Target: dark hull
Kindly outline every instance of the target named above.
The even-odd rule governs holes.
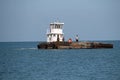
[[[99,48],[97,49],[102,48],[113,48],[113,44],[108,44],[96,42],[71,42],[73,43],[65,42],[50,42],[52,43],[42,42],[44,43],[40,43],[37,45],[38,49],[95,49]]]

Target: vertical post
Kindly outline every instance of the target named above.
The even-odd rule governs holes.
[[[59,47],[59,33],[57,36],[57,44],[56,45],[58,49]]]
[[[57,42],[59,42],[59,35],[57,35]]]

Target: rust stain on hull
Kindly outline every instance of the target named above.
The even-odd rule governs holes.
[[[113,44],[108,44],[97,42],[71,42],[73,43],[65,42],[50,42],[52,43],[42,42],[44,43],[40,43],[37,45],[38,49],[95,49],[99,48],[97,49],[102,48],[113,48]]]

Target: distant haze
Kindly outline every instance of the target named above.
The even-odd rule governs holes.
[[[75,36],[78,35],[81,41],[82,40],[120,40],[120,0],[0,0],[0,42],[5,41],[46,41],[46,30],[48,29],[49,25],[49,23],[53,22],[58,19],[60,22],[64,22],[64,30],[65,40],[69,39],[67,38],[72,38],[74,41]]]

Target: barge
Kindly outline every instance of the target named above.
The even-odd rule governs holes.
[[[78,35],[76,35],[76,41],[72,42],[72,41],[71,37],[68,41],[64,41],[64,37],[63,28],[64,23],[56,22],[52,22],[54,23],[50,23],[50,26],[48,30],[47,31],[47,42],[44,42],[40,43],[37,45],[38,49],[92,49],[107,48],[113,48],[113,44],[109,44],[98,42],[86,42],[78,41],[79,37],[78,39]]]

